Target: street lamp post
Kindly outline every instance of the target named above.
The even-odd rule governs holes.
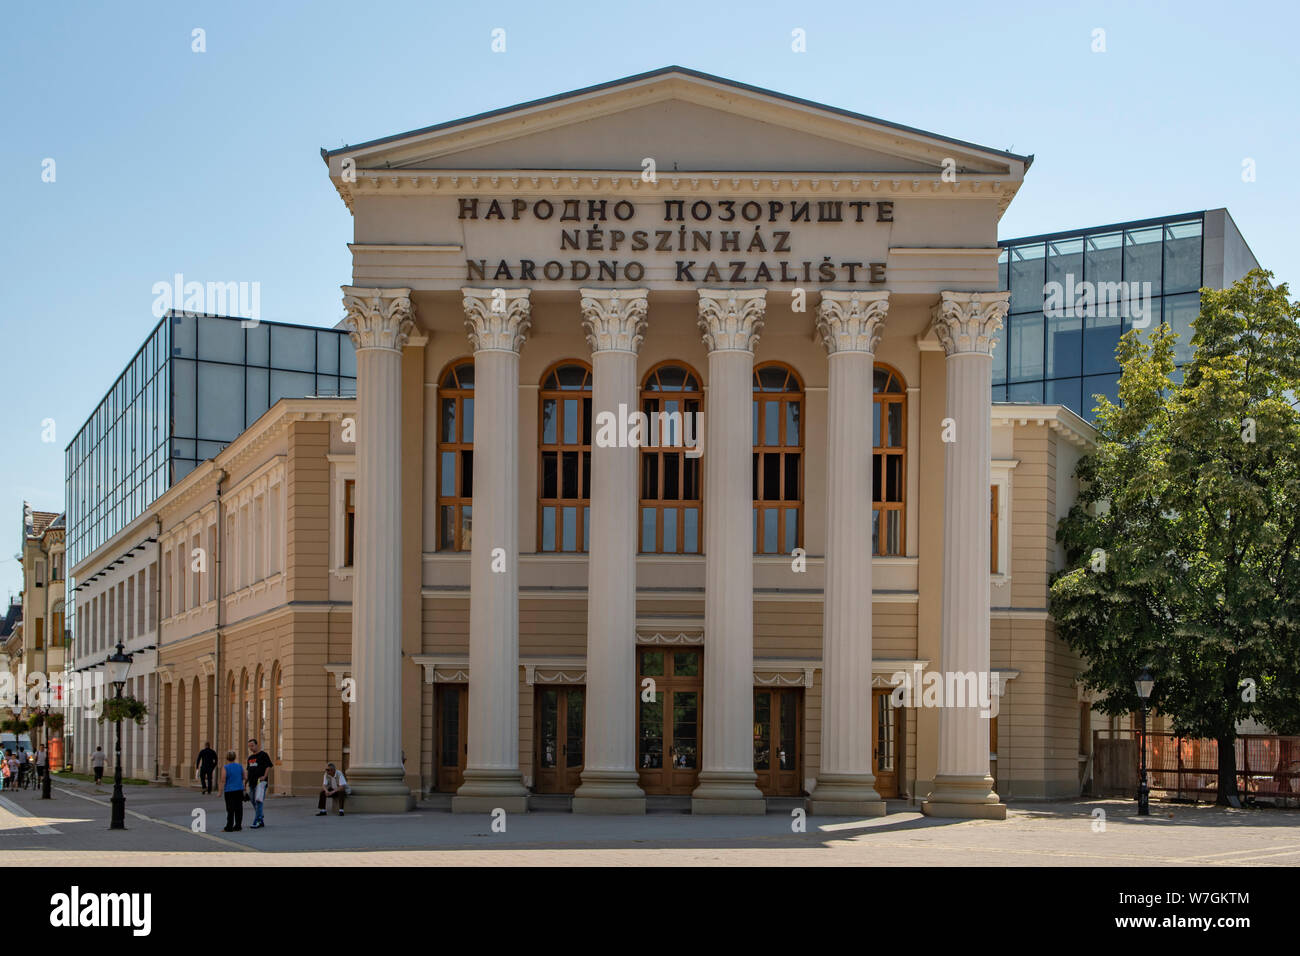
[[[46,763],[42,779],[42,788],[41,799],[51,799],[51,773],[53,766],[50,757],[50,741],[49,720],[50,708],[48,703],[44,709],[43,735],[44,739],[44,748],[46,756]]]
[[[1141,704],[1139,719],[1139,763],[1138,816],[1149,816],[1149,789],[1147,781],[1146,754],[1146,718],[1148,701],[1152,692],[1154,681],[1148,670],[1145,667],[1135,682],[1135,688]]]
[[[122,785],[121,746],[121,713],[119,708],[116,713],[115,725],[116,729],[114,787],[111,799],[111,816],[110,829],[117,830],[125,829],[125,798]],[[116,652],[105,660],[109,679],[115,688],[115,699],[120,701],[129,670],[133,659],[131,655],[123,653],[123,645],[119,642],[116,647]]]

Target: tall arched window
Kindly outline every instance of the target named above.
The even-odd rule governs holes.
[[[473,462],[474,399],[474,366],[472,360],[466,359],[452,363],[441,377],[439,389],[440,407],[438,453],[439,482],[438,507],[439,550],[471,551]]]
[[[873,554],[881,556],[898,556],[904,553],[904,514],[906,479],[906,388],[902,378],[893,368],[878,364],[874,370],[873,393],[873,518],[872,522]]]
[[[588,550],[592,425],[592,372],[585,363],[569,360],[555,365],[543,376],[540,395],[539,466],[539,550],[545,552],[575,552]]]
[[[698,418],[686,419],[702,412],[703,396],[699,376],[687,366],[670,362],[657,365],[644,378],[641,395],[641,410],[647,417],[648,431],[641,455],[640,492],[641,521],[640,551],[644,553],[700,553],[702,549],[702,501],[701,458],[687,455],[686,444],[699,444]]]
[[[752,423],[753,441],[753,540],[755,554],[788,554],[800,545],[802,536],[803,386],[796,373],[785,364],[773,362],[756,366],[754,371]]]

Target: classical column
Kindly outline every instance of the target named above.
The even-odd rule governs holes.
[[[351,667],[356,694],[351,706],[350,757],[348,775],[352,791],[348,807],[363,812],[395,812],[413,809],[414,800],[405,784],[401,748],[401,562],[402,518],[400,507],[401,447],[401,379],[402,349],[415,328],[409,289],[342,287],[347,327],[357,352],[356,469],[356,535],[353,586]]]
[[[993,338],[1008,308],[1009,292],[943,292],[933,312],[932,327],[946,354],[946,434],[941,648],[941,665],[945,688],[970,687],[969,675],[974,675],[974,693],[964,693],[965,700],[944,699],[939,715],[939,751],[935,783],[922,808],[927,815],[1005,819],[1006,809],[997,795],[989,771],[989,713],[978,703],[984,688],[990,686],[990,596],[989,592],[991,441],[991,378]]]
[[[885,814],[885,804],[874,787],[871,756],[872,704],[872,498],[872,424],[874,355],[889,306],[889,292],[827,291],[822,292],[816,327],[829,354],[827,445],[827,526],[823,634],[823,687],[820,768],[810,804],[811,813],[862,816]]]
[[[702,764],[697,787],[692,794],[693,813],[764,813],[766,803],[757,787],[753,764],[753,610],[752,452],[753,350],[765,317],[765,289],[699,289],[699,321],[709,356],[704,477],[705,620]]]
[[[519,769],[518,538],[518,446],[519,354],[531,323],[529,289],[461,289],[475,366],[474,524],[471,557],[470,663],[467,740],[468,750],[464,782],[453,799],[453,812],[527,811],[527,792]]]
[[[619,447],[600,443],[599,436],[592,449],[588,575],[588,601],[585,763],[581,783],[572,800],[573,813],[645,813],[645,799],[635,765],[635,719],[637,702],[635,618],[639,449],[635,447]],[[582,320],[593,355],[593,413],[598,426],[603,415],[619,422],[638,409],[637,354],[646,327],[647,289],[580,289]]]

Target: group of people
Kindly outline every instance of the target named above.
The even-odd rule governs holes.
[[[223,832],[241,831],[245,802],[251,803],[254,810],[254,820],[249,828],[256,829],[265,827],[264,803],[271,783],[274,764],[255,738],[247,742],[249,756],[244,764],[238,761],[234,750],[227,751],[225,764],[221,767],[219,781],[216,777],[218,755],[207,741],[198,755],[195,764],[199,774],[203,794],[212,794],[215,781],[220,784],[226,809],[226,825]],[[339,816],[344,816],[344,802],[350,788],[343,774],[330,762],[325,772],[318,804],[318,815],[326,815],[326,800],[334,801]]]
[[[27,775],[34,772],[38,783],[43,783],[44,777],[49,771],[49,755],[45,745],[40,745],[33,759],[20,744],[16,751],[6,750],[0,762],[0,789],[13,790],[20,788],[25,782]]]

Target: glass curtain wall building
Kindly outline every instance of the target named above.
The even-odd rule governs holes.
[[[281,398],[356,396],[356,354],[346,331],[172,311],[163,317],[66,449],[67,558],[70,569],[137,518],[155,499],[205,460],[214,456]]]
[[[1150,328],[1163,321],[1179,334],[1174,360],[1180,367],[1191,358],[1192,323],[1198,313],[1201,287],[1222,288],[1258,265],[1226,211],[1221,209],[1002,241],[999,262],[1000,288],[1011,291],[1010,307],[994,353],[993,401],[1064,405],[1091,422],[1097,394],[1117,400],[1119,371],[1115,348],[1121,335],[1134,327]]]

